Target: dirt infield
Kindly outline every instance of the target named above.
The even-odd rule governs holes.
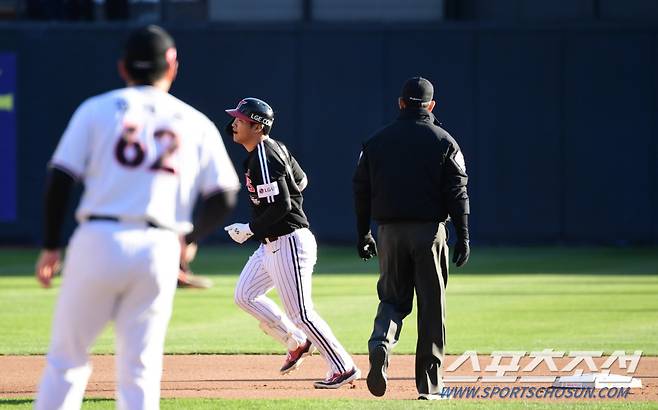
[[[356,382],[354,388],[344,387],[338,390],[315,390],[312,385],[313,381],[323,378],[326,370],[324,362],[317,356],[309,358],[300,369],[288,376],[279,376],[278,371],[284,356],[262,355],[174,355],[165,357],[162,391],[163,397],[251,398],[256,399],[285,398],[343,398],[374,399],[367,390],[364,379],[368,369],[367,356],[356,356],[356,362],[363,372],[363,379]],[[33,397],[45,360],[43,356],[0,356],[0,398]],[[414,380],[414,356],[394,355],[391,359],[389,374],[390,383],[385,399],[415,399],[417,395]],[[87,397],[114,397],[114,356],[94,356],[92,360],[94,371],[87,388]],[[633,389],[629,399],[658,401],[658,357],[643,357],[633,376],[642,379],[643,389]],[[467,363],[450,375],[493,375],[484,371],[491,358],[487,356],[480,356],[482,372],[473,372]],[[492,383],[461,383],[448,383],[448,386],[492,386]],[[610,369],[613,374],[626,374],[616,364]],[[569,359],[556,359],[556,363],[561,369]],[[517,382],[504,384],[504,386],[531,386]],[[547,374],[546,369],[539,368],[533,374]],[[457,357],[449,357],[446,362],[449,366]],[[595,359],[599,368],[603,360]],[[549,384],[532,384],[532,386],[548,386]],[[523,359],[521,365],[527,364],[529,360]]]

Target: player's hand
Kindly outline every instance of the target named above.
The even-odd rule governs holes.
[[[244,243],[248,239],[254,235],[250,228],[249,224],[235,223],[225,227],[224,230],[228,232],[229,236],[236,242],[240,244]]]
[[[467,263],[470,255],[470,247],[468,239],[459,239],[459,237],[455,245],[453,257],[452,262],[458,267],[460,267]]]
[[[180,238],[181,252],[180,259],[181,265],[186,265],[193,261],[196,255],[198,247],[196,243],[194,242],[187,244],[185,240],[185,236],[183,234]]]
[[[360,258],[367,260],[377,255],[377,251],[376,242],[369,231],[367,234],[359,237],[357,246],[357,250]]]
[[[205,289],[213,287],[213,281],[203,276],[195,275],[187,266],[179,265],[179,271],[177,281],[177,287],[182,288],[188,288]]]
[[[51,280],[60,269],[61,263],[60,250],[51,250],[43,249],[38,258],[35,268],[35,275],[42,287],[47,288],[51,287]]]

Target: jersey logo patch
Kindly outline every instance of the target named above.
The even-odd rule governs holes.
[[[455,162],[464,173],[466,172],[466,168],[465,161],[464,157],[461,151],[458,151],[454,158],[455,160]]]
[[[250,178],[250,174],[248,170],[246,174],[245,173],[246,185],[248,192],[253,193],[255,193],[256,192],[253,185],[252,181]]]
[[[279,194],[279,190],[278,185],[276,181],[273,182],[268,184],[257,185],[256,190],[257,188],[257,192],[258,198],[262,198],[271,197],[275,196]]]

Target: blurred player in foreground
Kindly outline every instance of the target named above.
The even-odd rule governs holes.
[[[171,313],[179,264],[191,260],[189,244],[214,230],[235,203],[240,184],[216,127],[207,117],[168,93],[178,69],[177,54],[173,40],[161,27],[149,26],[134,31],[126,43],[119,71],[127,86],[86,100],[75,112],[52,158],[45,196],[45,236],[42,250],[36,265],[36,278],[46,288],[61,264],[59,239],[70,191],[75,181],[82,181],[85,190],[75,215],[79,225],[69,243],[63,271],[63,279],[54,316],[51,342],[35,405],[36,409],[75,409],[80,407],[91,370],[88,359],[90,346],[108,322],[113,320],[116,335],[117,407],[128,409],[158,409],[164,340]],[[190,221],[194,203],[199,193],[205,197],[194,227]]]

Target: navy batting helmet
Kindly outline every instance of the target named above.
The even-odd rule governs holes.
[[[274,113],[271,107],[265,102],[256,98],[248,97],[250,98],[245,98],[240,101],[235,109],[229,109],[225,110],[230,116],[243,119],[250,122],[263,124],[268,130],[273,125],[274,117]]]

